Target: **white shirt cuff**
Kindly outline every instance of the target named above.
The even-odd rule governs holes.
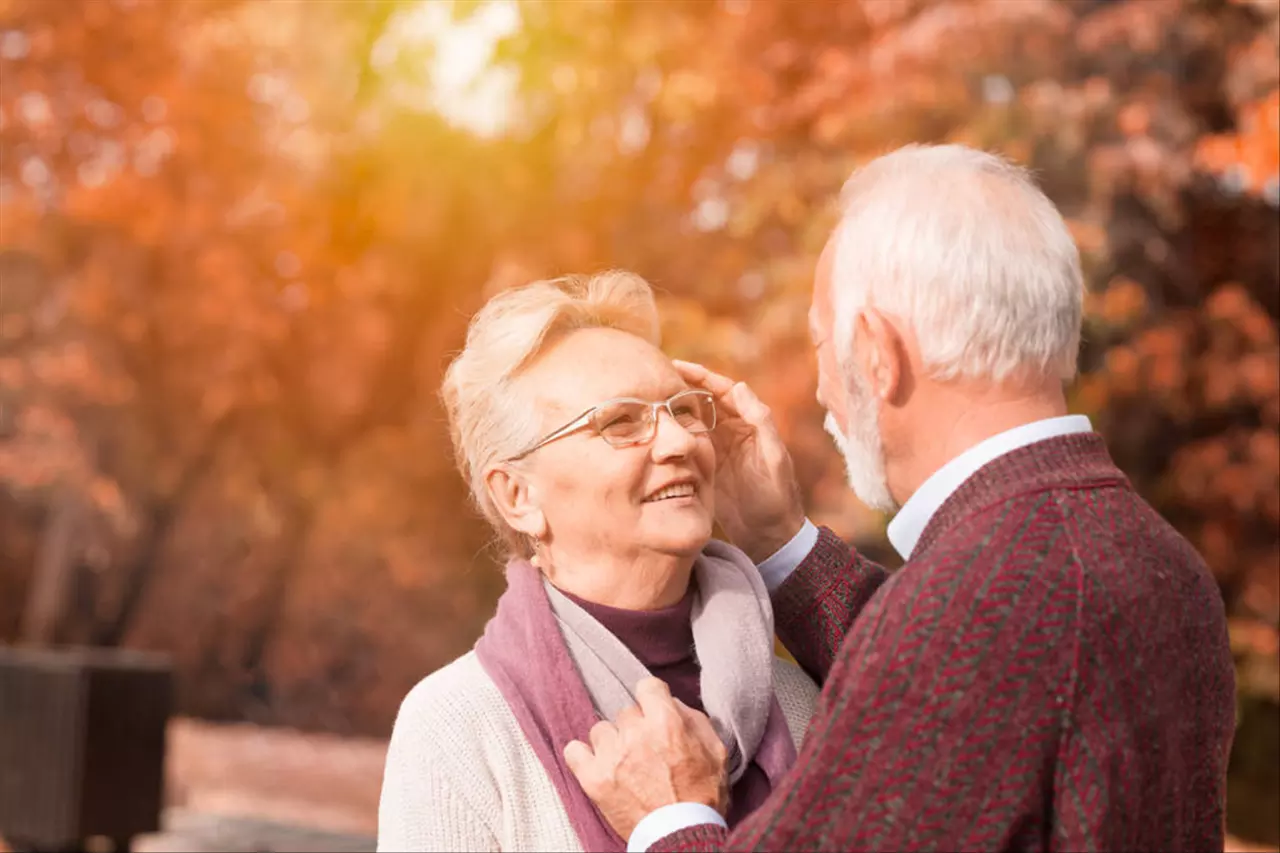
[[[683,802],[661,807],[650,813],[639,822],[631,835],[627,848],[628,853],[642,853],[659,840],[675,832],[697,825],[712,824],[727,828],[726,822],[716,810],[704,804]]]
[[[775,592],[789,576],[811,552],[817,543],[819,532],[817,527],[808,518],[798,533],[785,545],[759,565],[758,569],[769,593]]]

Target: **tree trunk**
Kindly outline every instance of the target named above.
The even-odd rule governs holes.
[[[33,576],[23,614],[19,638],[21,643],[35,645],[50,645],[56,642],[66,614],[72,590],[77,563],[74,559],[74,538],[84,510],[74,489],[63,488],[55,499],[47,518]]]
[[[211,430],[202,448],[185,468],[171,492],[153,504],[147,526],[147,540],[125,576],[124,589],[119,607],[113,618],[95,627],[93,645],[112,647],[120,645],[132,623],[157,571],[162,547],[184,504],[216,462],[224,442],[232,431],[235,420],[234,413],[227,413]]]

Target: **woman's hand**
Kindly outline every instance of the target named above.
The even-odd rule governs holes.
[[[638,683],[636,693],[638,704],[619,713],[616,724],[605,721],[596,724],[589,733],[590,745],[574,740],[564,747],[564,759],[586,793],[625,843],[643,817],[664,806],[682,802],[705,804],[726,815],[728,804],[725,747],[706,716],[693,710],[672,696],[666,682],[650,677]]]
[[[716,491],[717,518],[729,539],[759,565],[798,534],[804,523],[805,517],[791,459],[773,423],[769,409],[743,381],[736,383],[697,364],[676,360],[674,364],[684,379],[692,385],[704,388],[715,396],[718,423],[712,437],[717,452]]]

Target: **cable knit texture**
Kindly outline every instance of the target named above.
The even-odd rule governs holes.
[[[395,723],[388,752],[379,811],[378,851],[579,851],[583,850],[557,792],[498,689],[472,651],[420,681],[403,701]],[[819,693],[813,681],[794,664],[774,658],[774,690],[798,750]]]
[[[823,529],[817,547],[774,596],[779,632],[791,652],[824,686],[810,732],[795,767],[767,802],[733,831],[703,825],[671,834],[649,849],[671,851],[752,850],[1053,850],[1222,851],[1224,839],[1225,772],[1234,728],[1234,674],[1221,595],[1199,555],[1134,490],[1112,461],[1100,437],[1090,434],[1054,438],[1011,452],[980,469],[946,501],[929,523],[910,561],[891,577]]]

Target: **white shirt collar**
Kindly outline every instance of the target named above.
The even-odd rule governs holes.
[[[887,528],[888,539],[904,560],[909,559],[927,525],[942,504],[967,480],[982,467],[997,458],[1027,445],[1058,436],[1093,431],[1088,417],[1081,415],[1069,415],[1040,420],[1019,426],[991,437],[970,448],[954,458],[933,474],[908,500]]]

